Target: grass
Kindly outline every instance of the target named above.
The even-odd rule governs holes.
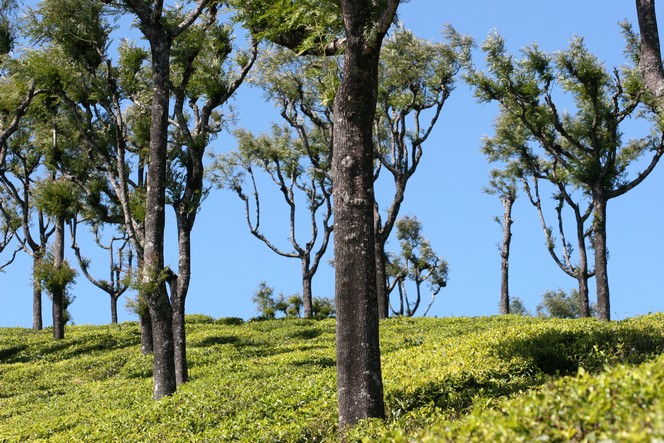
[[[66,340],[53,342],[49,331],[36,332],[19,328],[0,328],[0,442],[47,441],[59,442],[88,441],[194,442],[199,441],[337,441],[334,321],[281,320],[240,324],[196,316],[188,326],[188,352],[191,380],[174,395],[157,402],[152,400],[151,357],[140,355],[140,335],[135,322],[112,326],[68,326]],[[664,438],[664,315],[656,314],[605,324],[590,320],[547,320],[512,316],[475,318],[422,319],[391,318],[381,324],[382,361],[387,411],[386,421],[367,421],[344,435],[347,441],[651,441]]]

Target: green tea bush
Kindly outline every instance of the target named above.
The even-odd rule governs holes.
[[[152,401],[152,357],[140,354],[140,334],[136,322],[112,326],[69,326],[66,339],[54,343],[47,331],[36,332],[19,328],[0,328],[0,442],[47,441],[55,442],[102,441],[181,442],[226,441],[271,442],[338,441],[336,402],[335,320],[294,319],[244,323],[196,321],[188,324],[188,355],[191,379],[171,397]],[[548,320],[516,316],[436,319],[393,318],[381,323],[381,340],[387,419],[369,421],[345,433],[345,441],[598,441],[605,438],[623,441],[649,441],[664,437],[663,405],[664,367],[664,315],[657,314],[607,324],[591,320]]]
[[[214,318],[208,315],[200,314],[189,314],[185,315],[185,324],[211,324],[215,322]]]

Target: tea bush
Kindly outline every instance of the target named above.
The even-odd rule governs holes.
[[[0,442],[45,441],[131,441],[154,442],[239,441],[337,441],[334,319],[319,321],[300,319],[240,323],[215,321],[196,317],[186,326],[191,380],[170,397],[152,401],[152,357],[140,354],[140,334],[136,322],[112,326],[69,326],[64,340],[54,342],[47,331],[36,332],[19,328],[0,328]],[[347,441],[570,441],[591,441],[612,438],[622,441],[645,441],[664,437],[662,410],[664,367],[664,314],[646,316],[608,324],[590,320],[548,320],[515,316],[435,319],[392,318],[381,323],[382,362],[387,413],[386,421],[368,421],[344,434]]]

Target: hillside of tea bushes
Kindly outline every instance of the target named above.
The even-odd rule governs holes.
[[[157,402],[152,400],[151,358],[140,354],[140,334],[135,322],[112,326],[68,326],[65,341],[53,342],[49,330],[39,332],[18,328],[0,328],[0,442],[48,441],[59,442],[92,441],[152,442],[241,441],[300,442],[340,440],[336,427],[334,321],[281,320],[236,324],[231,320],[189,315],[188,346],[191,380],[173,396]],[[381,338],[387,421],[368,421],[344,435],[346,441],[507,441],[651,441],[664,438],[664,314],[656,314],[605,324],[590,320],[547,320],[512,316],[479,318],[413,319],[390,319],[381,324]]]

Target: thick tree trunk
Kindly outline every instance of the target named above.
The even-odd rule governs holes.
[[[141,351],[143,355],[147,355],[152,353],[154,348],[153,345],[152,327],[152,323],[150,315],[146,306],[146,312],[139,313],[139,324],[141,332]]]
[[[372,127],[376,105],[378,62],[380,44],[367,49],[364,38],[369,21],[367,1],[341,1],[348,44],[344,56],[344,67],[334,105],[335,124],[334,129],[333,169],[335,280],[337,319],[336,334],[339,425],[342,429],[363,419],[385,417],[380,356],[375,260]]]
[[[143,290],[152,322],[153,346],[154,361],[153,366],[154,388],[153,397],[159,399],[175,392],[176,388],[172,320],[172,309],[168,296],[163,275],[164,263],[165,190],[169,93],[168,86],[170,65],[169,64],[170,38],[165,32],[159,33],[153,29],[154,35],[149,36],[151,46],[153,79],[150,134],[149,157],[147,176],[144,256],[143,261]]]
[[[303,309],[303,314],[304,318],[309,318],[313,317],[313,305],[312,282],[312,277],[313,277],[309,271],[309,264],[307,260],[302,260],[302,287]]]
[[[35,253],[33,257],[33,301],[32,305],[33,309],[33,330],[43,330],[42,299],[42,292],[41,285],[39,281],[35,276],[34,272],[38,265],[41,259],[41,255]]]
[[[595,275],[596,281],[598,318],[602,321],[610,321],[610,301],[607,260],[608,261],[606,222],[606,216],[607,200],[601,193],[595,192],[593,196],[594,214],[594,219],[593,223],[594,231],[593,241],[595,260]]]
[[[384,319],[389,317],[389,304],[387,286],[386,267],[385,242],[382,237],[377,235],[375,242],[375,255],[376,277],[376,291],[379,319]]]
[[[65,317],[65,301],[64,286],[53,285],[52,302],[53,332],[54,339],[64,339]],[[64,242],[65,220],[63,217],[59,217],[56,221],[54,243],[54,256],[53,267],[57,270],[62,267],[64,260]]]
[[[513,223],[511,216],[514,200],[505,195],[502,199],[504,207],[503,230],[503,239],[501,253],[501,287],[500,310],[501,314],[510,314],[509,284],[509,261],[511,238],[512,238],[511,227]]]

